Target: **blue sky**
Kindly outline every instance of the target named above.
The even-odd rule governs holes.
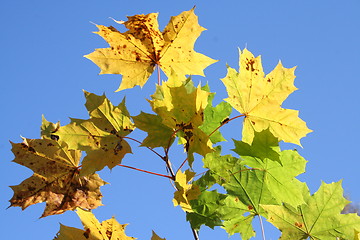
[[[3,114],[0,120],[0,170],[0,226],[2,239],[51,239],[59,229],[59,222],[67,226],[82,227],[74,212],[39,219],[45,204],[37,204],[23,211],[19,207],[6,209],[13,192],[8,186],[18,184],[33,173],[29,170],[10,161],[14,159],[9,141],[21,142],[20,135],[29,138],[38,138],[42,113],[50,121],[59,121],[64,125],[69,122],[68,117],[87,118],[82,89],[98,94],[105,93],[116,105],[126,96],[128,108],[133,116],[141,111],[151,112],[145,99],[155,90],[156,75],[152,76],[143,89],[137,88],[114,93],[121,81],[120,75],[98,75],[99,70],[97,66],[82,56],[107,45],[100,37],[92,33],[96,28],[91,22],[104,25],[115,25],[109,17],[125,21],[127,16],[158,11],[161,30],[166,25],[170,17],[190,9],[195,5],[200,24],[206,28],[196,43],[195,50],[220,61],[205,70],[206,78],[194,77],[195,82],[209,83],[212,91],[217,92],[215,102],[227,97],[224,86],[219,79],[226,75],[226,64],[238,69],[238,48],[246,47],[256,55],[261,55],[265,72],[271,71],[280,59],[285,67],[297,66],[295,84],[299,89],[286,100],[283,107],[300,110],[300,116],[314,132],[302,140],[303,148],[285,143],[283,148],[296,148],[308,161],[307,172],[299,177],[307,182],[312,192],[317,190],[323,180],[328,183],[343,179],[344,190],[354,202],[360,202],[359,171],[360,102],[359,98],[360,80],[358,71],[360,67],[360,1],[280,1],[211,1],[112,1],[79,0],[75,1],[3,1],[0,10],[2,56],[0,60],[0,77],[2,84],[0,91],[0,101]],[[118,167],[111,172],[107,168],[100,173],[103,178],[112,184],[102,187],[104,205],[93,212],[101,221],[115,216],[120,223],[129,223],[127,234],[140,239],[150,239],[152,229],[167,240],[192,239],[191,231],[180,208],[174,208],[171,201],[174,189],[166,179]],[[163,164],[146,151],[132,144],[135,154],[124,160],[125,164],[157,172],[165,173]],[[220,227],[213,231],[205,227],[200,233],[201,239],[227,239],[227,234]],[[241,130],[235,126],[225,126],[223,130],[225,137],[240,139]],[[278,239],[279,233],[270,226],[266,225],[267,239]],[[176,165],[183,160],[174,156]],[[238,234],[229,239],[239,239]],[[259,231],[256,239],[260,239]]]

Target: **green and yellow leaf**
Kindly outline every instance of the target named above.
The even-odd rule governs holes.
[[[315,194],[310,195],[309,191],[303,191],[303,198],[305,199],[305,203],[295,208],[285,204],[280,206],[266,205],[262,206],[268,214],[268,221],[281,230],[282,234],[281,239],[295,240],[308,239],[356,239],[356,232],[359,232],[360,228],[360,217],[356,214],[341,214],[341,212],[348,202],[343,196],[343,190],[340,182],[328,184],[323,183]]]
[[[175,133],[180,139],[180,143],[184,144],[185,151],[188,153],[188,160],[190,165],[193,163],[193,153],[197,153],[203,156],[212,151],[212,144],[208,135],[199,128],[204,123],[204,111],[208,104],[208,97],[210,93],[201,89],[200,87],[194,87],[191,80],[183,81],[179,79],[177,75],[174,72],[166,83],[165,81],[162,86],[158,86],[156,92],[152,96],[150,103],[154,112],[160,117],[163,125],[173,130],[172,138]],[[161,127],[159,131],[163,128]],[[172,139],[167,139],[168,141]]]
[[[67,143],[70,149],[85,150],[87,154],[82,162],[81,174],[86,175],[91,174],[102,169],[106,166],[111,169],[121,162],[125,155],[132,152],[130,146],[124,138],[123,138],[133,131],[134,126],[130,119],[130,116],[125,106],[124,100],[116,107],[107,99],[105,95],[99,96],[91,93],[85,92],[86,101],[85,105],[91,118],[87,120],[77,119],[71,119],[71,123],[60,128],[52,134],[57,136],[59,141],[63,141]]]
[[[255,133],[269,128],[271,133],[280,140],[300,145],[300,139],[312,131],[307,127],[305,122],[298,117],[298,111],[282,108],[281,104],[296,88],[293,83],[295,78],[294,72],[295,68],[284,68],[280,62],[271,73],[265,76],[262,66],[260,56],[255,58],[252,53],[245,49],[240,53],[239,63],[240,67],[239,72],[229,67],[228,68],[227,76],[222,80],[228,92],[228,96],[225,100],[231,104],[236,110],[245,115],[242,136],[243,134],[243,141],[251,144]]]
[[[190,204],[190,201],[196,199],[200,194],[200,188],[196,185],[190,183],[195,175],[195,173],[187,169],[184,173],[179,170],[176,175],[175,178],[175,185],[177,189],[178,190],[174,193],[174,197],[173,202],[175,207],[176,206],[180,205],[182,209],[186,212],[191,212],[193,211]]]

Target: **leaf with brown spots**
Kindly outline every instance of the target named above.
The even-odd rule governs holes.
[[[136,86],[136,85],[143,86],[153,72],[156,65],[160,67],[168,77],[173,69],[181,77],[188,75],[199,75],[204,76],[203,69],[217,61],[208,57],[193,50],[194,46],[196,40],[205,29],[198,24],[198,19],[194,12],[194,8],[171,18],[163,32],[160,32],[157,20],[158,13],[152,13],[145,15],[137,15],[129,17],[127,21],[116,21],[117,23],[124,24],[128,31],[122,33],[113,27],[109,27],[97,25],[99,31],[95,33],[101,36],[109,43],[110,47],[106,48],[97,49],[92,53],[85,56],[99,66],[101,70],[100,74],[122,74],[122,81],[118,91]]]
[[[133,131],[134,127],[127,110],[124,101],[117,106],[113,106],[111,102],[107,99],[105,95],[99,96],[91,93],[85,92],[86,101],[85,105],[91,118],[87,120],[77,119],[71,119],[71,123],[58,129],[53,134],[59,137],[58,141],[63,141],[67,143],[71,149],[86,151],[87,154],[82,162],[81,175],[88,175],[100,170],[107,166],[111,169],[121,162],[125,155],[132,152],[130,146],[123,137],[126,136]]]
[[[184,145],[185,150],[188,154],[188,161],[191,166],[193,159],[193,153],[197,153],[203,156],[212,151],[212,144],[207,134],[199,128],[204,123],[204,111],[208,104],[208,97],[210,93],[201,89],[201,87],[194,87],[193,82],[189,79],[185,81],[180,80],[174,72],[170,77],[167,82],[164,82],[162,86],[158,86],[150,101],[153,111],[161,118],[162,124],[173,130],[173,133],[179,137],[179,142]],[[148,131],[149,135],[156,132],[152,131]],[[159,137],[163,135],[158,135],[155,137]]]
[[[227,76],[222,80],[227,90],[229,97],[225,100],[230,103],[233,107],[245,116],[242,134],[243,141],[251,144],[254,137],[254,132],[259,132],[269,128],[270,132],[281,141],[293,143],[300,145],[300,139],[312,130],[307,128],[306,123],[298,117],[298,111],[289,109],[285,109],[280,106],[283,102],[296,88],[293,83],[295,78],[294,72],[295,68],[284,68],[280,62],[271,73],[265,76],[262,67],[260,56],[255,58],[252,53],[245,49],[240,54],[240,58],[239,63],[240,67],[239,72],[229,67],[228,68]]]
[[[119,224],[114,217],[110,219],[106,220],[101,223],[97,220],[95,216],[90,211],[86,211],[78,208],[76,212],[80,218],[85,230],[69,227],[60,224],[60,230],[54,240],[107,240],[133,240],[137,238],[130,237],[125,234],[125,229],[128,224]]]
[[[77,207],[81,207],[87,209],[94,209],[101,205],[101,201],[102,195],[100,191],[100,186],[107,184],[97,174],[93,174],[86,177],[79,176],[79,164],[81,152],[74,150],[68,150],[66,143],[60,143],[50,139],[26,139],[21,143],[12,143],[12,151],[15,156],[14,162],[27,167],[34,171],[34,174],[17,186],[11,186],[14,192],[14,194],[10,201],[11,206],[19,206],[24,210],[29,206],[37,203],[46,202],[46,207],[41,217],[57,214],[61,214],[68,210],[73,210]]]

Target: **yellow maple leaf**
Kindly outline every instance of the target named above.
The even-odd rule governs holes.
[[[160,86],[158,86],[156,92],[151,96],[153,100],[149,100],[152,106],[154,112],[156,112],[158,116],[160,116],[164,125],[176,131],[179,138],[179,142],[184,145],[184,149],[188,154],[188,161],[190,166],[194,160],[193,153],[197,153],[203,156],[212,151],[212,144],[208,135],[199,128],[203,123],[204,117],[204,111],[208,103],[209,92],[202,90],[199,85],[196,89],[192,84],[191,78],[186,81],[181,81],[175,73],[173,72],[169,79]]]
[[[81,155],[81,151],[69,150],[65,143],[59,143],[50,139],[24,139],[23,143],[12,143],[12,150],[15,156],[14,162],[27,167],[34,171],[34,174],[17,186],[11,186],[14,192],[14,194],[10,201],[11,206],[18,206],[24,209],[31,205],[42,202],[46,202],[46,206],[42,217],[56,214],[60,214],[68,210],[73,210],[78,207],[89,209],[94,209],[101,205],[102,194],[100,192],[100,186],[106,184],[96,173],[82,178],[79,174],[79,163]]]
[[[295,77],[294,72],[295,68],[284,68],[280,61],[272,72],[265,76],[262,66],[260,56],[256,57],[245,48],[240,54],[239,66],[240,66],[239,72],[232,68],[228,67],[228,72],[226,77],[221,79],[226,87],[229,97],[225,99],[228,102],[237,110],[245,116],[243,128],[243,141],[251,144],[254,137],[254,132],[260,132],[265,129],[269,128],[270,132],[280,140],[300,145],[300,139],[313,130],[308,129],[305,122],[298,117],[298,111],[289,109],[285,109],[281,107],[282,102],[294,91],[297,89],[293,84]]]
[[[203,69],[216,61],[202,54],[198,53],[193,50],[194,46],[196,40],[205,29],[198,24],[198,18],[194,13],[194,9],[182,12],[180,15],[172,17],[162,33],[160,32],[157,20],[158,13],[152,13],[145,15],[136,15],[128,17],[128,21],[116,21],[117,23],[124,24],[129,30],[123,33],[112,27],[97,25],[99,31],[95,33],[101,36],[109,43],[110,47],[106,48],[97,49],[92,53],[84,56],[99,66],[101,70],[100,74],[119,74],[123,75],[121,85],[117,91],[133,87],[137,85],[143,86],[153,72],[156,65],[160,67],[168,77],[173,69],[179,76],[192,75],[199,75],[204,76]]]
[[[106,220],[101,223],[95,217],[92,212],[83,210],[79,208],[76,211],[83,225],[85,230],[69,227],[61,225],[60,230],[54,240],[107,240],[113,240],[117,239],[122,240],[133,240],[137,238],[130,237],[125,234],[125,229],[128,224],[119,224],[115,218],[113,218]]]
[[[176,175],[175,178],[175,183],[177,190],[174,194],[174,198],[173,200],[174,206],[176,206],[180,205],[183,210],[187,212],[193,212],[192,207],[191,209],[190,201],[196,199],[201,193],[199,186],[189,183],[193,178],[195,175],[195,173],[187,169],[184,173],[179,170]]]

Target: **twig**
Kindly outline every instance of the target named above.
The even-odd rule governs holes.
[[[171,179],[173,178],[170,176],[161,174],[148,171],[141,169],[140,169],[133,167],[121,164],[118,164],[118,166],[119,166],[132,169],[135,170],[147,173],[154,175],[165,177]]]
[[[159,157],[162,159],[164,159],[164,157],[162,156],[157,152],[156,151],[149,147],[145,146],[147,148],[154,153]],[[143,143],[133,138],[124,136],[124,137],[121,138],[125,138],[131,140],[132,140],[140,144],[141,144]]]
[[[188,158],[186,158],[179,167],[177,171],[178,172],[184,165],[188,160]]]
[[[220,128],[224,125],[233,120],[241,117],[245,116],[245,114],[241,114],[243,115],[239,115],[232,118],[226,120],[222,122],[221,122],[220,126],[219,126],[211,132],[208,136],[209,137],[213,134]]]

